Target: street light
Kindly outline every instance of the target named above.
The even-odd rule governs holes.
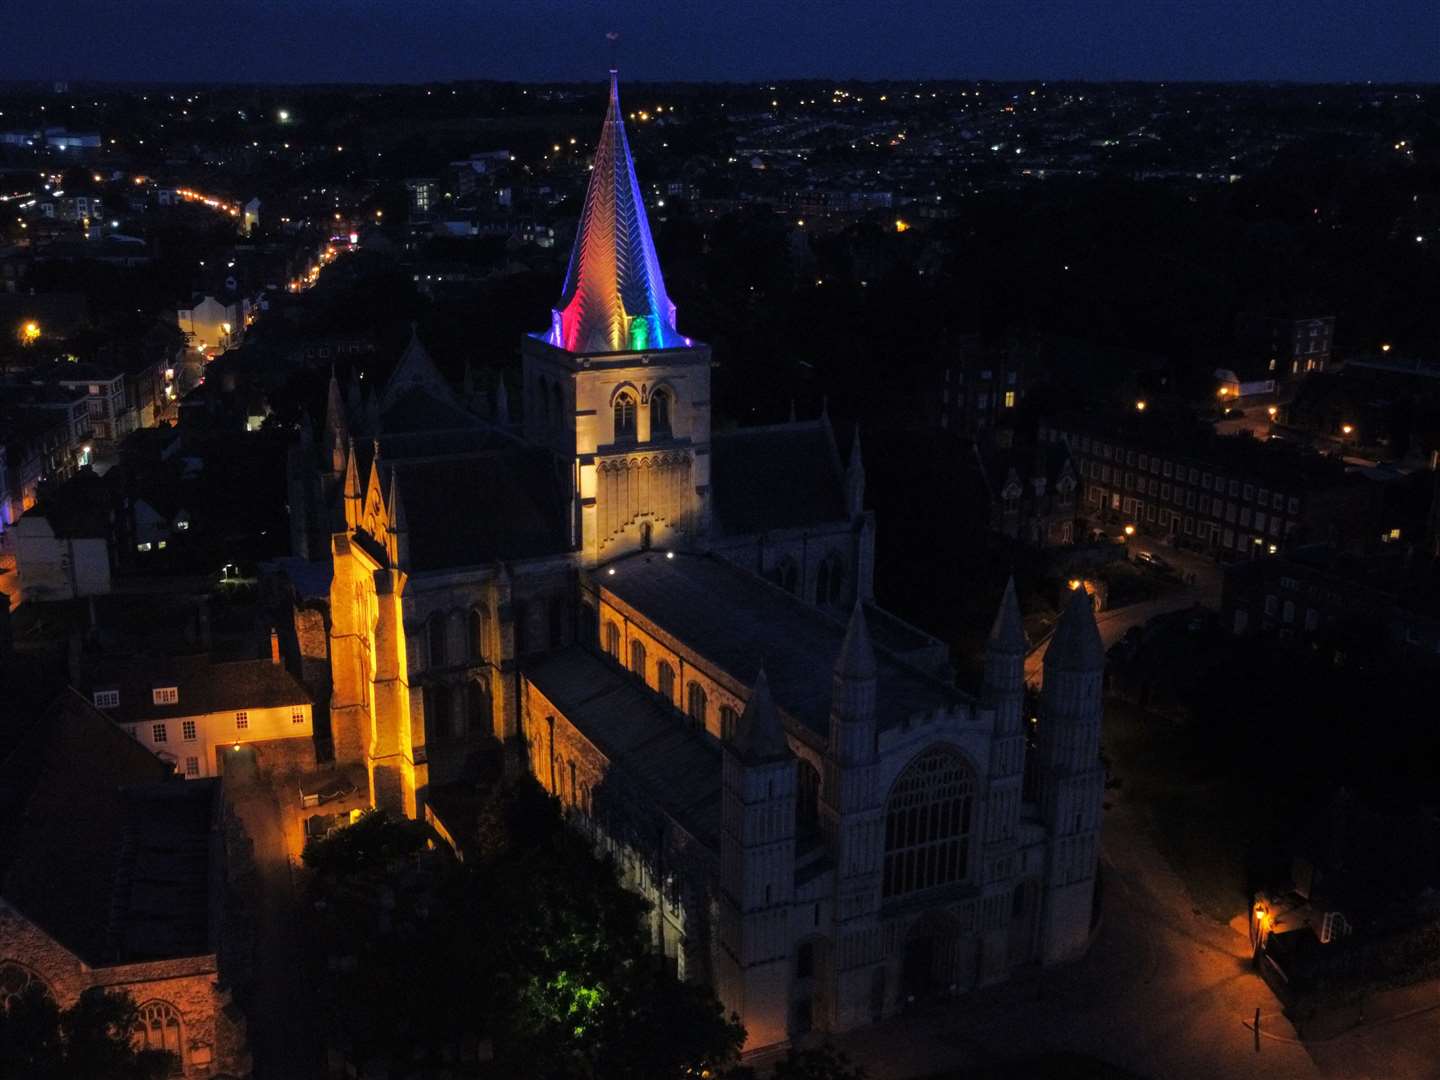
[[[1142,412],[1146,410],[1147,402],[1142,399],[1136,401],[1135,406],[1136,410]]]
[[[1278,413],[1278,406],[1272,405],[1267,408],[1267,411],[1271,419],[1274,420]]]
[[[1126,537],[1132,537],[1135,533],[1135,526],[1132,524],[1126,524],[1123,530]]]
[[[22,342],[27,346],[32,344],[40,338],[41,334],[41,328],[38,322],[32,320],[24,323],[21,329],[21,334]]]
[[[1354,429],[1352,424],[1346,423],[1341,426],[1342,434],[1347,437],[1353,434]]]

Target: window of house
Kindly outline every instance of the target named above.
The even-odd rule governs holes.
[[[152,703],[156,705],[166,705],[178,703],[178,687],[157,687],[152,690]]]
[[[690,682],[687,693],[687,714],[699,727],[704,728],[706,724],[708,701],[704,688],[698,682]]]
[[[235,715],[235,725],[237,730],[243,730],[248,729],[249,718],[248,717],[248,711],[238,711]]]
[[[721,737],[727,741],[733,738],[738,726],[739,714],[732,706],[722,705],[720,709]]]
[[[667,660],[660,660],[657,664],[657,691],[667,702],[673,705],[675,701],[675,673],[673,668]]]
[[[633,395],[628,392],[623,392],[616,397],[613,408],[614,438],[616,442],[634,441],[636,434],[636,403]]]
[[[199,777],[199,765],[198,758],[193,756],[188,756],[185,760],[185,767],[184,772],[187,777]]]
[[[651,438],[669,437],[671,433],[671,402],[669,392],[662,390],[657,390],[651,396],[650,402],[651,422]]]
[[[1266,615],[1273,617],[1277,613],[1279,601],[1277,597],[1273,595],[1267,595],[1264,600],[1264,611]]]
[[[292,709],[292,724],[302,724],[306,722],[306,715],[303,709]]]
[[[630,670],[643,681],[646,676],[646,647],[642,641],[633,640],[630,647]]]
[[[103,691],[96,691],[93,695],[93,703],[95,707],[103,709],[119,707],[119,694],[118,690],[105,690]]]
[[[1015,392],[1011,390],[1005,391],[1003,400],[1004,408],[1009,409],[1014,408],[1016,401],[1016,396]]]
[[[167,725],[164,723],[156,723],[152,725],[152,741],[157,744],[167,742]]]
[[[192,720],[186,720],[182,722],[182,739],[185,741],[195,741],[197,736],[196,721]]]

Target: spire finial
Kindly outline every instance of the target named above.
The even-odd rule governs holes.
[[[607,32],[606,37],[608,43],[609,63],[609,73],[611,77],[611,91],[612,101],[618,98],[618,66],[617,59],[618,43],[620,36],[619,32],[614,30]]]

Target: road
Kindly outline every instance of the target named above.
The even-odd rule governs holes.
[[[1194,585],[1183,585],[1177,581],[1166,585],[1166,593],[1155,600],[1098,613],[1096,619],[1104,646],[1107,650],[1132,628],[1143,625],[1156,616],[1190,608],[1198,604],[1219,610],[1224,571],[1210,559],[1191,553],[1171,549],[1137,540],[1133,542],[1137,550],[1151,550],[1172,564],[1181,575],[1194,574]],[[1026,658],[1025,675],[1027,683],[1038,686],[1041,681],[1044,657],[1050,641],[1046,638]]]

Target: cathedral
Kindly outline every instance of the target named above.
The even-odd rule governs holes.
[[[525,338],[518,418],[501,385],[483,410],[448,385],[414,335],[387,384],[364,401],[332,380],[322,435],[303,441],[290,479],[296,548],[329,563],[330,720],[337,762],[364,764],[373,806],[424,816],[429,790],[460,778],[474,752],[497,737],[650,901],[653,945],[682,978],[707,983],[746,1026],[748,1052],[875,1021],[922,997],[956,994],[1082,954],[1094,930],[1103,773],[1099,752],[1104,651],[1085,594],[1074,592],[1047,652],[1039,718],[1025,715],[1026,642],[1013,583],[1001,598],[977,689],[956,688],[944,645],[873,603],[874,518],[867,510],[859,430],[840,440],[828,417],[712,433],[709,348],[678,331],[636,179],[612,71],[609,103],[568,269],[549,326]]]

